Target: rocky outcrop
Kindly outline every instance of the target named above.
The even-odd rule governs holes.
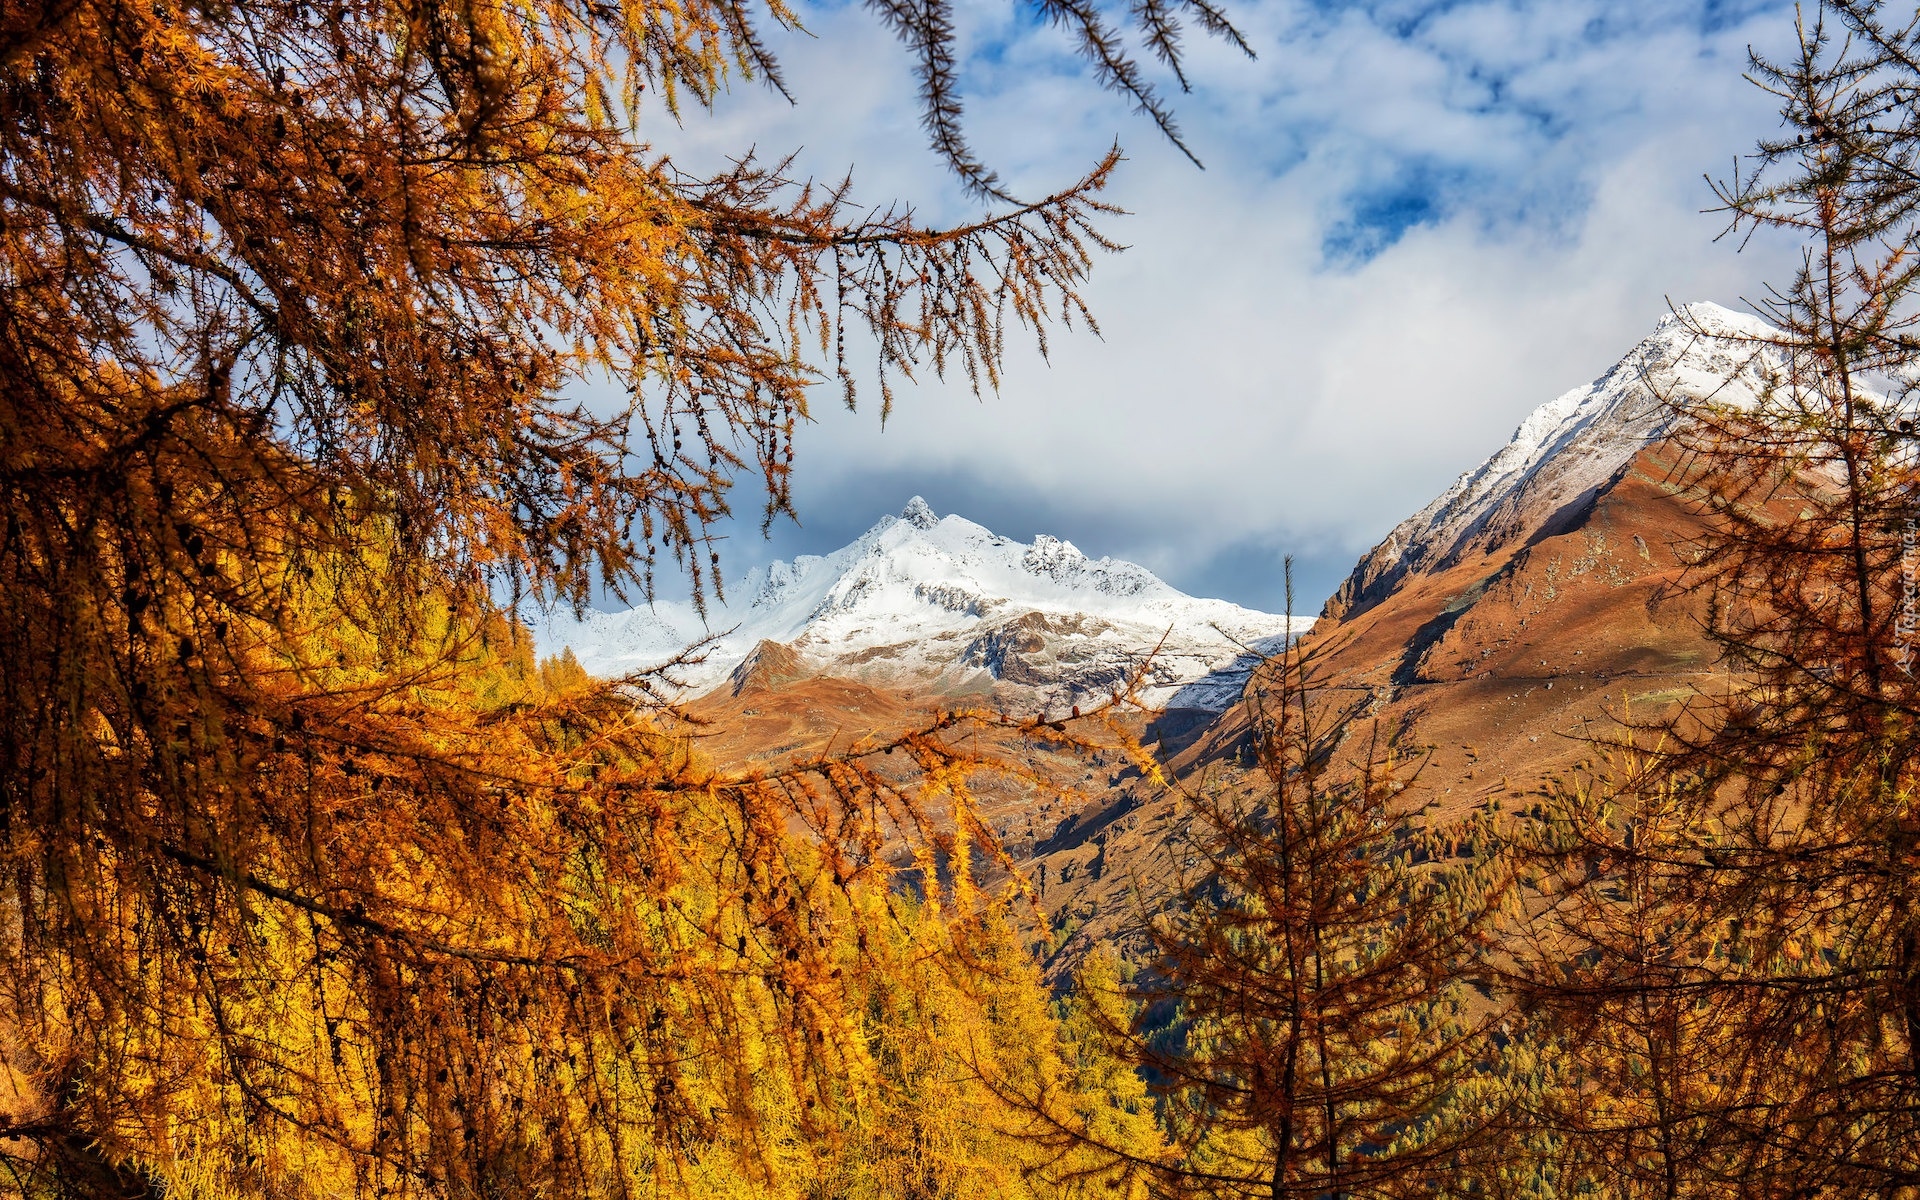
[[[738,696],[748,692],[771,690],[814,673],[792,647],[769,640],[761,640],[743,661],[739,663],[728,676],[731,695]]]

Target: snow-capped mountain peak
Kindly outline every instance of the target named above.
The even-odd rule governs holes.
[[[956,515],[939,516],[917,495],[897,516],[885,516],[853,542],[830,554],[776,562],[748,573],[730,605],[712,607],[704,623],[689,605],[666,603],[574,621],[553,617],[536,633],[544,654],[568,645],[590,672],[615,675],[656,665],[701,638],[719,634],[706,663],[692,672],[688,687],[695,693],[714,687],[764,643],[784,646],[813,673],[920,682],[951,691],[1018,693],[1024,702],[1104,694],[1130,675],[1165,638],[1149,669],[1148,700],[1186,707],[1219,709],[1236,698],[1255,649],[1270,649],[1311,622],[1184,595],[1137,564],[1107,557],[1089,558],[1070,542],[1043,534],[1024,544]]]
[[[919,529],[930,529],[937,523],[938,519],[924,499],[916,494],[908,503],[899,515],[899,519],[903,520]]]
[[[1702,402],[1749,406],[1776,380],[1779,357],[1773,346],[1781,334],[1762,320],[1707,302],[1695,302],[1662,317],[1655,330],[1598,379],[1543,403],[1523,420],[1508,443],[1401,524],[1361,560],[1326,610],[1331,616],[1375,603],[1408,574],[1439,569],[1528,533],[1541,520],[1604,485],[1644,447],[1671,432],[1679,404]]]

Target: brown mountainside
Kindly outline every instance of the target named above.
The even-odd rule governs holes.
[[[1413,786],[1444,814],[1491,802],[1519,804],[1547,778],[1592,757],[1585,735],[1606,731],[1618,716],[1668,704],[1714,682],[1714,651],[1705,633],[1698,599],[1680,588],[1700,525],[1670,442],[1643,450],[1578,505],[1517,522],[1511,536],[1449,565],[1406,575],[1368,607],[1324,619],[1307,638],[1331,701],[1356,712],[1349,739],[1373,726],[1413,747],[1431,747]],[[1034,849],[1029,868],[1046,883],[1047,911],[1078,926],[1060,959],[1068,962],[1093,941],[1119,934],[1135,910],[1125,894],[1138,881],[1145,896],[1162,893],[1170,878],[1177,805],[1171,798],[1131,789]],[[1246,787],[1247,716],[1238,708],[1225,714],[1167,764],[1184,786]]]
[[[1697,600],[1681,587],[1701,527],[1671,442],[1644,449],[1581,505],[1520,526],[1510,538],[1432,572],[1409,575],[1372,606],[1322,621],[1308,637],[1327,687],[1352,691],[1383,729],[1434,750],[1416,785],[1449,806],[1528,790],[1540,779],[1586,755],[1583,736],[1595,723],[1711,685],[1714,658]],[[1188,769],[1231,752],[1246,723],[1238,712],[1227,714],[1186,757]]]
[[[1367,606],[1328,616],[1309,636],[1325,686],[1358,714],[1354,730],[1373,722],[1408,745],[1432,748],[1413,786],[1448,812],[1487,802],[1519,803],[1545,779],[1591,755],[1582,734],[1603,729],[1614,715],[1664,704],[1712,683],[1714,655],[1695,599],[1679,588],[1700,529],[1673,445],[1661,442],[1640,452],[1574,505],[1516,515],[1506,534],[1462,558],[1405,574]],[[1018,862],[1039,888],[1041,905],[1055,931],[1055,965],[1064,969],[1095,942],[1118,936],[1144,903],[1166,893],[1178,847],[1178,804],[1115,756],[1072,760],[1002,739],[988,749],[1027,756],[1077,793],[1064,797],[1018,783],[987,791],[988,814]],[[693,712],[712,721],[699,736],[703,751],[721,763],[766,763],[897,733],[950,697],[803,673],[771,644],[761,646],[732,681],[695,704]],[[1243,767],[1247,718],[1236,708],[1197,732],[1155,743],[1182,786],[1251,787]],[[1153,740],[1161,728],[1142,721],[1140,735]]]

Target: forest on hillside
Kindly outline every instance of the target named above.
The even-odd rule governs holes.
[[[1803,267],[1761,307],[1775,331],[1728,347],[1768,381],[1754,405],[1686,403],[1675,484],[1709,532],[1687,550],[1724,685],[1595,731],[1584,769],[1447,821],[1408,799],[1424,754],[1320,686],[1312,637],[1265,663],[1246,690],[1251,788],[1172,776],[1134,740],[1129,691],[1066,715],[948,706],[900,736],[771,768],[708,761],[671,719],[677,661],[615,681],[533,654],[520,617],[533,606],[647,598],[671,576],[711,596],[735,483],[764,486],[768,520],[790,512],[795,430],[820,396],[888,408],[899,381],[950,372],[992,389],[1009,340],[1090,325],[1080,289],[1111,240],[1113,154],[1052,196],[1018,199],[967,145],[945,0],[867,5],[914,57],[928,139],[993,216],[943,229],[745,153],[717,175],[692,176],[645,141],[646,123],[708,106],[730,81],[783,86],[762,34],[799,18],[779,0],[539,0],[7,0],[0,9],[0,1192],[38,1200],[266,1197],[1779,1197],[1920,1195],[1920,466],[1920,16],[1864,0],[1828,0],[1801,13],[1797,55],[1751,65],[1786,123],[1715,190],[1731,236],[1783,229],[1804,243]],[[1016,738],[1058,754],[1120,756],[1181,802],[1177,887],[1060,987],[1041,978],[1051,929],[977,804],[983,779],[1050,780],[1001,746]],[[1037,1],[1094,73],[1177,142],[1173,115],[1124,41],[1183,71],[1182,21],[1244,51],[1230,14],[1210,3]],[[578,400],[585,385],[616,385],[617,411]]]

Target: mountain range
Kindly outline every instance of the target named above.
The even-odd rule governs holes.
[[[609,677],[659,664],[702,638],[714,638],[701,665],[681,673],[691,696],[771,670],[780,677],[830,676],[985,697],[1026,708],[1063,708],[1112,693],[1138,676],[1141,698],[1155,707],[1213,713],[1235,702],[1253,665],[1313,622],[1185,595],[1137,564],[1105,557],[1090,559],[1071,543],[1043,534],[1024,544],[956,515],[938,516],[916,495],[897,516],[885,516],[851,544],[831,554],[777,562],[749,573],[730,604],[713,606],[703,618],[689,603],[664,603],[575,621],[558,617],[536,632],[544,653],[568,646],[588,672]]]
[[[966,690],[1046,704],[1105,691],[1165,637],[1148,694],[1170,710],[1140,730],[1176,780],[1253,791],[1246,715],[1234,702],[1259,654],[1295,635],[1314,657],[1317,686],[1355,715],[1349,728],[1380,731],[1421,758],[1410,799],[1455,812],[1476,805],[1525,803],[1547,780],[1586,768],[1596,752],[1590,735],[1714,684],[1717,658],[1699,597],[1684,585],[1704,524],[1686,454],[1670,438],[1679,400],[1750,404],[1777,372],[1767,325],[1712,304],[1693,304],[1668,317],[1603,376],[1540,405],[1503,446],[1366,552],[1314,623],[1185,596],[1134,564],[1088,559],[1069,544],[1043,537],[1024,545],[914,501],[837,554],[777,565],[751,578],[694,709],[708,719],[705,750],[719,761],[754,763],[830,748],[920,719],[927,707]],[[1171,875],[1183,810],[1168,790],[1098,759],[1054,762],[1066,789],[1019,787],[987,795],[986,814],[1020,868],[1038,884],[1062,973],[1090,946],[1115,937]],[[666,657],[706,628],[668,608],[592,619],[547,638],[569,643],[590,669],[616,672]]]

